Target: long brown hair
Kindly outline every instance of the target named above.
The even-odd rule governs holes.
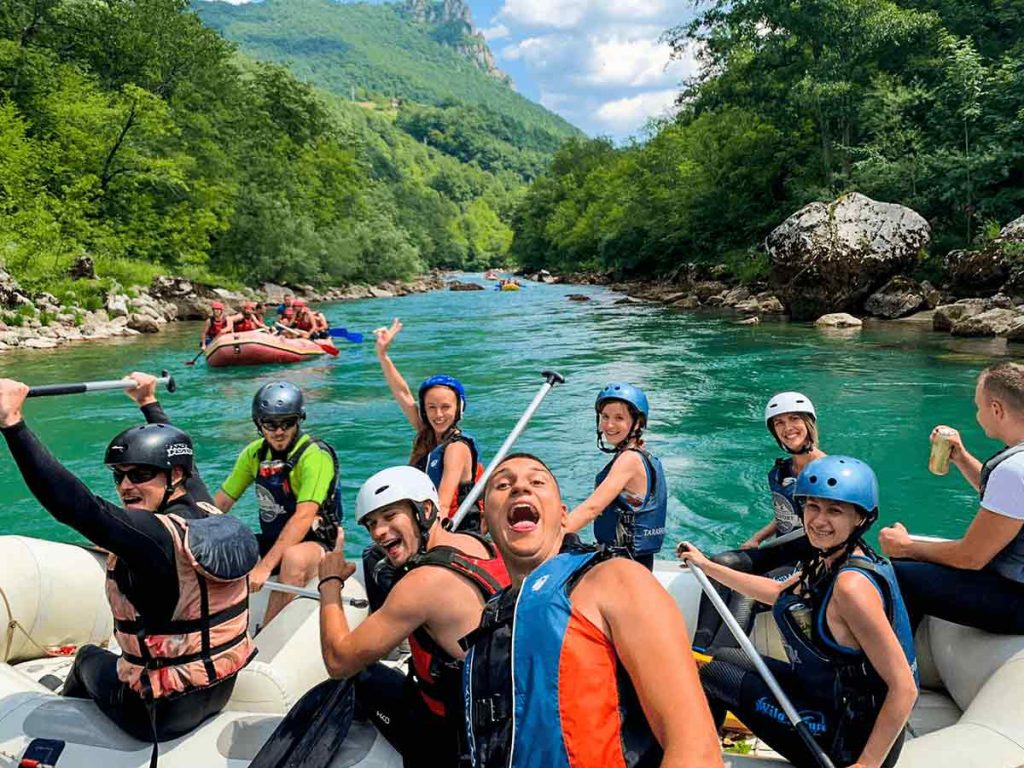
[[[419,427],[415,436],[409,461],[410,465],[416,465],[442,442],[453,435],[461,431],[457,423],[453,423],[443,434],[439,440],[435,431],[427,421]]]

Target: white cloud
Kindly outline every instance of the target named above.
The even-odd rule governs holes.
[[[510,32],[506,25],[499,23],[491,27],[487,28],[481,30],[481,34],[489,41],[492,41],[507,37]]]
[[[623,40],[615,38],[600,40],[592,40],[591,55],[587,70],[581,76],[582,80],[594,85],[642,87],[662,83],[669,79],[678,80],[682,67],[671,59],[671,48],[666,44],[658,42],[657,38]]]
[[[675,88],[641,93],[637,95],[610,101],[603,104],[596,110],[596,119],[605,130],[614,134],[623,135],[636,133],[650,118],[668,116],[674,112],[674,103],[678,93]]]
[[[584,19],[590,3],[586,0],[505,0],[504,4],[499,12],[499,16],[513,24],[534,27],[562,29],[569,29],[575,27]]]

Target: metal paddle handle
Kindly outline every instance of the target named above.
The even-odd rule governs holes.
[[[486,468],[483,474],[473,487],[451,519],[451,529],[455,530],[462,521],[472,506],[478,499],[491,475],[499,463],[503,460],[519,437],[547,394],[557,385],[565,382],[565,378],[559,373],[552,371],[542,371],[545,381],[531,402]]]
[[[126,378],[115,380],[102,380],[89,382],[43,385],[30,387],[27,397],[38,397],[77,394],[102,391],[132,389],[136,388],[138,384],[134,379]],[[161,375],[157,380],[157,384],[164,385],[169,393],[176,392],[176,382],[166,369],[161,371]]]
[[[320,596],[318,590],[274,582],[268,581],[264,583],[264,588],[278,592],[285,593],[307,598],[319,600]],[[367,608],[369,605],[368,599],[347,597],[343,595],[341,599],[343,603],[350,605],[355,608]]]
[[[768,687],[783,710],[787,717],[817,761],[821,768],[835,768],[830,758],[814,739],[807,724],[792,704],[745,632],[741,627],[702,569],[691,561],[685,564],[696,578],[704,593],[711,602],[734,637]]]

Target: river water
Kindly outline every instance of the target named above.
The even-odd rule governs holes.
[[[632,381],[648,391],[652,412],[647,444],[663,461],[670,480],[669,542],[686,537],[712,551],[738,545],[772,516],[765,477],[779,451],[760,419],[768,396],[792,388],[809,395],[818,408],[823,450],[857,456],[871,463],[881,480],[881,521],[902,520],[913,532],[958,536],[977,509],[976,498],[954,468],[946,478],[927,473],[928,433],[937,422],[959,427],[969,448],[982,458],[999,449],[975,423],[972,397],[975,375],[984,365],[1007,354],[1002,341],[959,340],[907,323],[877,324],[852,333],[821,331],[802,323],[766,322],[756,326],[737,326],[734,318],[681,312],[655,305],[617,304],[618,295],[605,289],[530,284],[518,293],[445,292],[327,305],[324,310],[333,324],[366,333],[367,343],[344,347],[342,354],[292,366],[214,369],[183,366],[196,350],[199,323],[178,323],[161,335],[0,355],[0,374],[35,384],[113,378],[132,370],[171,369],[179,391],[160,398],[174,421],[192,433],[204,477],[213,491],[230,471],[238,451],[256,435],[249,417],[251,396],[262,383],[285,377],[307,393],[307,429],[334,444],[341,459],[348,548],[355,554],[368,540],[351,520],[357,488],[373,471],[408,460],[412,434],[380,375],[370,331],[398,316],[406,326],[392,346],[392,358],[413,386],[431,373],[448,372],[463,380],[469,396],[464,428],[478,438],[486,459],[496,450],[542,383],[541,369],[557,369],[568,383],[550,393],[517,446],[543,457],[554,469],[570,507],[586,497],[605,458],[595,447],[593,400],[601,385],[614,380]],[[57,457],[101,496],[116,497],[101,457],[110,437],[141,419],[126,396],[113,392],[30,400],[25,419]],[[76,535],[50,518],[31,497],[6,449],[0,447],[0,532],[76,541]],[[255,499],[251,491],[234,509],[255,526]],[[566,300],[573,292],[591,296],[589,303]]]

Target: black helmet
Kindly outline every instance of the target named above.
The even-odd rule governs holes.
[[[130,428],[117,435],[110,443],[105,452],[104,462],[107,466],[126,464],[150,466],[169,471],[176,466],[182,467],[188,476],[192,474],[194,463],[193,442],[186,432],[169,424],[161,423],[152,423]]]
[[[252,402],[252,418],[257,427],[262,419],[296,416],[303,420],[306,416],[302,391],[297,386],[285,381],[275,381],[262,386],[255,395]]]

